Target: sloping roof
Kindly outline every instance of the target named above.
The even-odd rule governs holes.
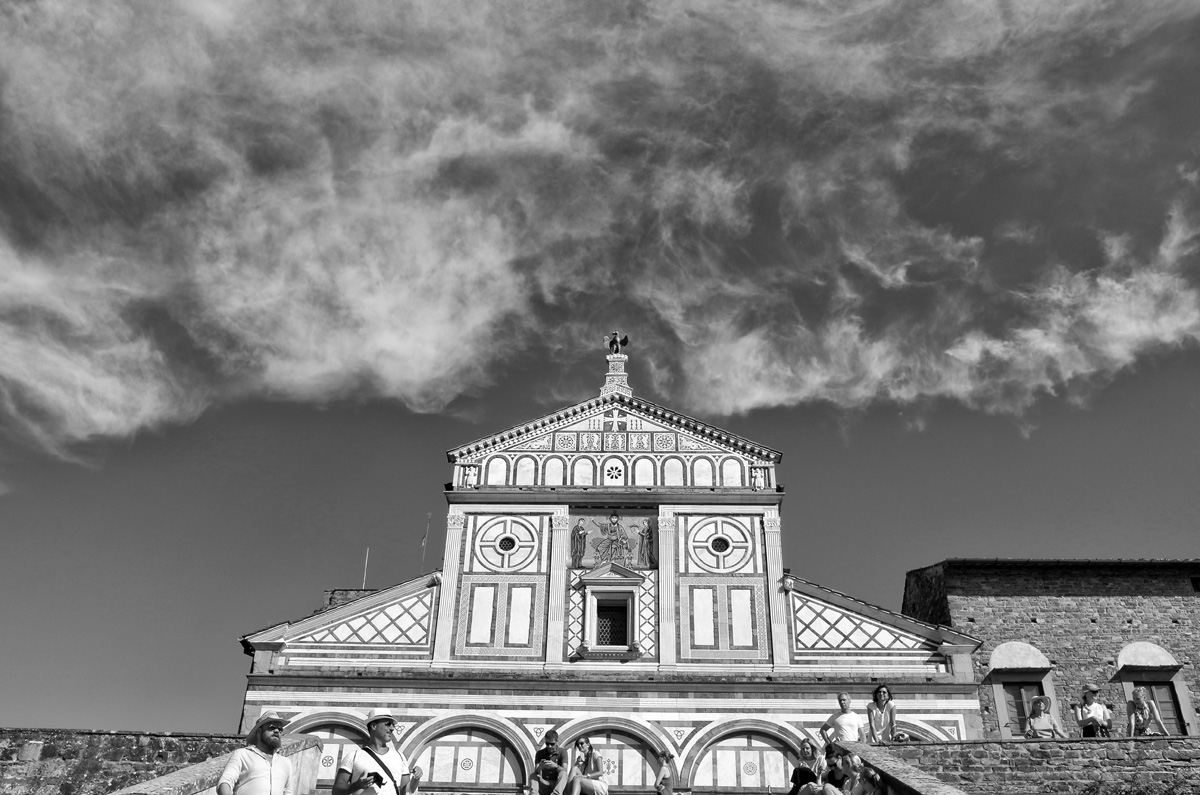
[[[611,404],[623,406],[646,414],[658,420],[719,444],[725,445],[745,453],[778,463],[782,457],[782,453],[696,419],[640,398],[618,394],[600,396],[566,407],[555,412],[447,451],[447,458],[450,463],[455,463],[459,457],[475,454],[511,441],[525,435],[544,432],[577,419],[580,414]]]
[[[868,603],[841,592],[795,576],[794,590],[849,610],[943,643],[978,646],[983,643],[981,639],[944,625],[925,622],[892,610]]]
[[[1142,559],[1118,558],[1048,559],[1014,558],[949,558],[937,563],[911,570],[909,574],[939,567],[965,569],[1002,568],[1093,568],[1100,566],[1117,567],[1181,567],[1200,566],[1200,559],[1172,559],[1150,558]]]
[[[386,588],[375,590],[360,597],[317,612],[291,622],[283,621],[245,634],[239,639],[247,653],[251,653],[251,644],[257,642],[275,642],[281,640],[286,636],[325,623],[333,622],[379,602],[383,602],[409,591],[418,590],[436,585],[435,578],[441,578],[440,570],[436,570]]]

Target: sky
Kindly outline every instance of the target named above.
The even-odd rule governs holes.
[[[313,612],[326,588],[360,586],[369,546],[368,587],[386,587],[441,566],[448,449],[598,394],[605,373],[603,333],[629,334],[633,393],[783,451],[784,560],[799,576],[897,610],[905,571],[949,557],[1199,557],[1200,342],[1200,7],[1193,2],[941,2],[937,0],[369,2],[7,0],[0,12],[0,725],[217,732],[235,730],[249,666],[238,637]]]

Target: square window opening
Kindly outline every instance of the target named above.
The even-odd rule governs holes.
[[[597,646],[629,646],[630,642],[628,632],[628,602],[623,599],[615,600],[601,599],[596,602],[596,636],[595,641]]]

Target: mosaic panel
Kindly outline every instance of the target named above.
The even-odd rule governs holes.
[[[654,450],[664,452],[675,451],[676,447],[676,439],[674,433],[653,433]]]
[[[592,568],[607,561],[631,568],[645,569],[657,567],[657,549],[658,519],[656,509],[619,512],[572,512],[570,518],[572,528],[569,567],[573,569]]]
[[[792,594],[792,608],[794,627],[794,647],[797,652],[817,649],[846,650],[909,650],[932,646],[929,641],[816,600]]]
[[[630,433],[628,436],[628,449],[631,451],[649,451],[651,448],[650,444],[651,438],[651,433]]]
[[[430,639],[430,620],[432,613],[433,591],[428,590],[368,612],[353,617],[343,622],[318,629],[306,635],[294,639],[294,641],[391,645],[428,646]]]
[[[599,451],[601,448],[602,434],[595,432],[584,432],[579,434],[579,449],[585,451]]]
[[[606,432],[604,435],[604,449],[608,451],[624,451],[626,448],[626,434],[622,433],[616,433]]]
[[[572,452],[577,449],[577,435],[574,433],[557,433],[555,436],[555,448],[558,450]]]

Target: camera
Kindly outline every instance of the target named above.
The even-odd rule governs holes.
[[[384,782],[381,774],[375,771],[368,773],[369,779],[374,787],[382,787]]]

